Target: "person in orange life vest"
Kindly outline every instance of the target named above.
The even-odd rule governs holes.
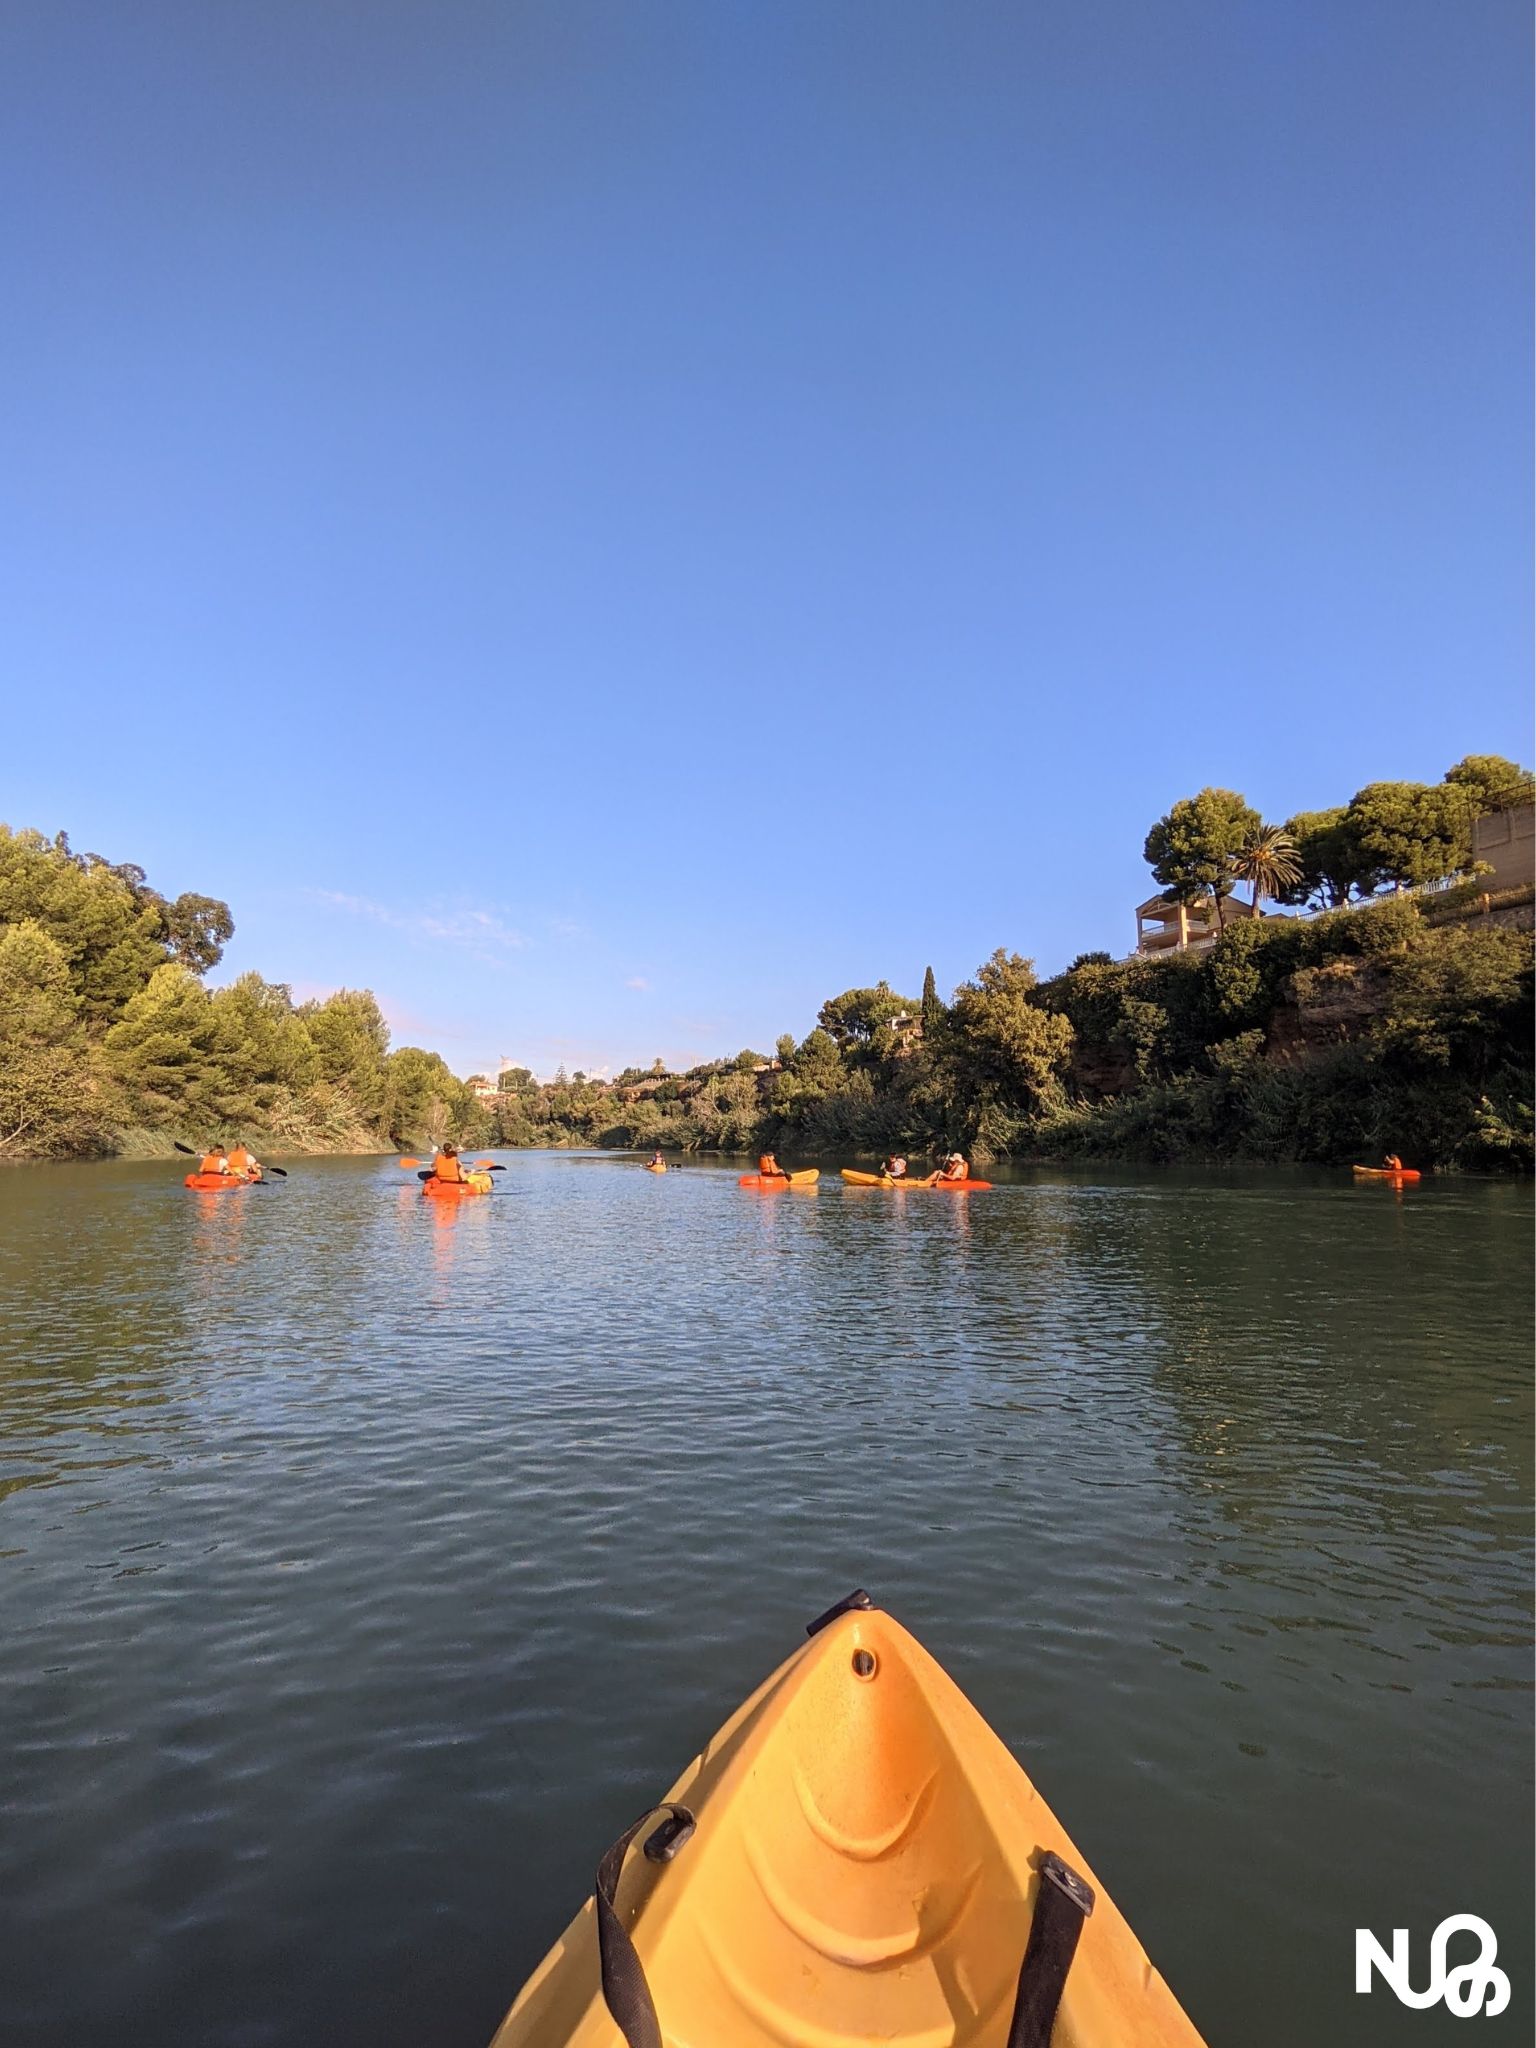
[[[227,1170],[251,1180],[259,1180],[262,1175],[261,1164],[242,1142],[230,1149],[227,1158]]]
[[[201,1157],[198,1168],[199,1173],[205,1175],[228,1175],[230,1171],[229,1161],[222,1148],[213,1148]]]
[[[432,1165],[432,1174],[437,1180],[453,1183],[462,1183],[464,1178],[457,1148],[451,1141],[445,1141],[435,1153]]]
[[[1389,1152],[1384,1157],[1383,1164],[1385,1169],[1392,1171],[1404,1171],[1403,1163],[1399,1155]]]
[[[940,1181],[963,1181],[969,1178],[969,1164],[959,1152],[950,1152],[935,1178]]]

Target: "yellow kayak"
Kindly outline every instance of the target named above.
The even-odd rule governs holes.
[[[646,1171],[657,1174],[665,1174],[668,1170],[666,1163],[652,1163],[648,1162],[645,1167]]]
[[[841,1178],[847,1185],[891,1189],[903,1188],[938,1189],[945,1191],[972,1191],[991,1190],[992,1182],[971,1178],[946,1181],[934,1175],[896,1178],[887,1175],[869,1174],[850,1169],[841,1169]]]
[[[615,1842],[598,1869],[598,1887],[523,1988],[491,2045],[498,2048],[869,2048],[1202,2048],[1201,2039],[1083,1858],[1018,1764],[945,1672],[900,1625],[857,1592],[811,1625],[810,1638],[737,1711],[654,1808]]]

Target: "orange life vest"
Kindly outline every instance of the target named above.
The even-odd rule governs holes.
[[[231,1173],[250,1175],[256,1167],[256,1160],[246,1147],[241,1145],[232,1149],[228,1155],[228,1168]]]
[[[779,1167],[774,1156],[770,1154],[760,1155],[759,1164],[759,1175],[763,1177],[782,1177],[783,1169]]]
[[[218,1151],[214,1151],[202,1156],[198,1169],[199,1173],[215,1175],[228,1172],[229,1167],[224,1154]]]
[[[940,1178],[947,1180],[965,1180],[969,1178],[970,1174],[968,1162],[960,1160],[953,1167],[947,1166],[941,1171]]]
[[[433,1167],[434,1176],[441,1181],[459,1183],[464,1177],[461,1168],[461,1162],[457,1156],[447,1156],[440,1152],[434,1156]]]

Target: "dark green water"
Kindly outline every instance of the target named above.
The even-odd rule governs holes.
[[[12,1170],[0,1190],[0,2037],[45,2048],[103,2038],[124,2048],[477,2047],[588,1886],[598,1854],[834,1597],[862,1582],[924,1639],[1023,1758],[1210,2042],[1264,2048],[1460,2040],[1459,2021],[1353,1993],[1354,1928],[1410,1928],[1420,1985],[1434,1925],[1455,1911],[1488,1919],[1515,1989],[1489,2040],[1531,2038],[1531,1214],[1527,1189],[1466,1181],[1395,1195],[1326,1177],[1034,1174],[975,1198],[843,1190],[754,1197],[714,1167],[655,1177],[613,1157],[515,1154],[496,1198],[444,1212],[382,1162],[296,1162],[286,1186],[199,1198],[165,1164]]]

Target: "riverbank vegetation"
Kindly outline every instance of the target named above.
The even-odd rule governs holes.
[[[72,851],[67,839],[0,827],[0,1159],[169,1150],[173,1138],[196,1145],[239,1135],[289,1152],[381,1149],[395,1132],[485,1139],[490,1122],[471,1091],[436,1054],[412,1047],[390,1049],[388,1028],[371,993],[342,990],[322,1000],[294,1004],[288,988],[251,972],[216,990],[203,983],[235,928],[227,905],[196,894],[169,900],[150,887],[142,868]]]
[[[1368,1162],[1391,1148],[1418,1164],[1529,1170],[1532,1162],[1532,945],[1529,903],[1486,909],[1471,838],[1476,816],[1531,801],[1532,777],[1510,761],[1486,754],[1459,761],[1439,784],[1371,783],[1341,806],[1267,825],[1239,793],[1210,789],[1174,805],[1148,832],[1144,856],[1170,899],[1215,907],[1217,942],[1207,949],[1119,959],[1090,953],[1044,983],[1018,954],[999,950],[943,1004],[929,968],[918,1000],[881,983],[829,999],[806,1039],[781,1038],[772,1059],[749,1052],[680,1074],[628,1072],[612,1082],[562,1076],[542,1086],[522,1069],[505,1075],[495,1114],[504,1143],[668,1146],[810,1154],[938,1153],[956,1145],[974,1157]],[[1302,917],[1259,917],[1266,901],[1323,913]]]
[[[898,1149],[920,1157],[957,1146],[973,1158],[1350,1161],[1396,1150],[1415,1165],[1529,1169],[1532,1162],[1532,946],[1530,901],[1490,908],[1470,849],[1473,817],[1529,798],[1530,776],[1497,756],[1459,762],[1440,785],[1373,784],[1340,807],[1267,826],[1238,793],[1207,789],[1175,806],[1148,833],[1146,855],[1162,888],[1193,905],[1215,902],[1219,935],[1209,948],[1117,959],[1097,952],[1043,982],[1020,954],[1000,948],[944,1002],[929,969],[915,998],[883,982],[830,997],[807,1036],[674,1073],[659,1063],[606,1078],[505,1069],[495,1086],[458,1080],[435,1052],[391,1045],[384,1017],[366,990],[295,1003],[288,988],[251,972],[218,989],[205,984],[234,928],[227,906],[211,897],[159,895],[139,868],[72,851],[66,838],[0,828],[0,1159],[153,1150],[243,1136],[276,1151],[369,1150],[451,1136],[471,1145],[587,1145],[863,1157]],[[1255,916],[1267,900],[1313,909],[1308,916]]]
[[[541,1085],[522,1069],[504,1075],[494,1114],[500,1142],[742,1151],[771,1143],[781,1156],[942,1152],[954,1144],[978,1160],[1101,1157],[1154,1160],[1372,1161],[1390,1147],[1419,1165],[1528,1170],[1532,1159],[1532,936],[1481,918],[1438,924],[1412,900],[1392,900],[1315,919],[1235,923],[1209,951],[1153,959],[1089,957],[1042,983],[1024,958],[1000,951],[945,1004],[909,1002],[883,983],[832,998],[805,1040],[782,1039],[771,1060],[749,1052],[680,1074],[632,1071],[608,1082],[577,1075]]]

